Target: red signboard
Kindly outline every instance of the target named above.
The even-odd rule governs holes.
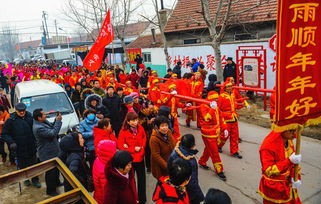
[[[275,52],[276,52],[277,42],[276,41],[277,37],[276,39],[276,34],[272,36],[269,41],[269,45],[270,49],[271,49]]]
[[[320,0],[283,0],[279,2],[277,33],[278,38],[277,43],[277,82],[276,119],[275,130],[280,131],[292,129],[300,127],[305,127],[313,124],[317,124],[321,122],[321,40],[321,9]]]
[[[137,54],[142,55],[142,49],[127,49],[128,56],[131,64],[135,64],[137,63],[133,60],[135,59]]]

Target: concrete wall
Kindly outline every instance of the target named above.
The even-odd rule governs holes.
[[[142,53],[151,53],[151,63],[144,63],[146,67],[151,67],[152,69],[157,71],[159,76],[162,77],[166,74],[166,69],[167,71],[166,64],[166,58],[164,53],[164,49],[162,48],[144,48],[143,50],[142,48]]]
[[[187,46],[189,47],[183,46],[185,47],[175,47],[169,48],[169,54],[171,63],[171,67],[174,67],[176,61],[179,59],[185,64],[193,58],[198,59],[204,63],[205,67],[209,74],[214,73],[215,75],[216,71],[214,69],[215,67],[213,63],[211,63],[211,58],[214,54],[212,47],[208,46]],[[238,46],[263,46],[264,49],[266,49],[267,57],[267,63],[266,61],[267,69],[267,88],[272,89],[275,84],[275,73],[272,69],[272,64],[274,61],[275,53],[269,48],[269,44],[267,40],[264,41],[243,43],[223,44],[221,46],[221,51],[223,59],[223,63],[225,63],[227,57],[233,57],[233,59],[236,59],[236,51],[238,48]],[[182,74],[191,71],[186,65],[182,69]],[[216,59],[212,59],[212,61]]]

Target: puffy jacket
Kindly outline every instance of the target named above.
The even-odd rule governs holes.
[[[97,146],[101,140],[111,140],[117,143],[117,140],[113,132],[111,131],[106,131],[102,129],[95,127],[94,126],[93,132],[94,140],[94,144],[95,150]]]
[[[91,121],[86,118],[82,121],[80,122],[79,126],[79,130],[83,136],[83,137],[85,141],[85,146],[91,151],[95,150],[94,149],[94,138],[93,133],[94,125],[95,127],[98,123],[98,119],[97,117],[93,120],[95,121]]]
[[[76,133],[72,133],[62,138],[60,143],[61,155],[59,156],[69,169],[82,184],[83,186],[87,186],[87,176],[83,161],[84,159],[84,149],[79,145],[78,138],[78,134]],[[64,183],[65,191],[65,192],[69,191],[73,189],[66,179]]]
[[[33,124],[33,119],[31,113],[27,111],[25,117],[23,118],[19,117],[15,112],[10,115],[10,117],[5,123],[3,127],[1,138],[6,142],[10,144],[12,143],[16,143],[17,145],[17,149],[16,151],[17,157],[22,158],[28,158],[33,157],[36,153],[37,152],[36,147],[36,140],[34,136],[32,128]]]
[[[198,152],[199,151],[195,150],[188,149],[182,146],[179,146],[179,142],[169,158],[168,162],[169,164],[178,158],[181,158],[187,161],[191,164],[192,169],[192,173],[191,178],[187,186],[186,187],[187,192],[189,196],[190,203],[199,203],[203,201],[204,199],[204,195],[199,185],[198,176],[198,165],[195,156]]]
[[[85,98],[84,105],[85,109],[91,109],[95,110],[97,114],[101,114],[105,117],[110,117],[109,111],[102,105],[102,97],[96,94],[92,94]],[[97,101],[97,105],[95,107],[91,105],[91,101],[92,101],[95,100]]]
[[[118,144],[118,149],[123,150],[130,152],[133,158],[133,162],[139,162],[143,161],[144,156],[145,152],[146,142],[146,136],[144,128],[140,125],[139,124],[137,128],[137,132],[136,136],[129,128],[129,130],[125,130],[123,129],[120,131],[117,146]],[[141,147],[140,151],[138,152],[135,151],[135,147],[137,147],[137,146]],[[128,148],[124,148],[124,144],[128,144]]]
[[[95,188],[94,195],[94,199],[99,203],[97,204],[102,204],[103,202],[104,195],[104,191],[107,180],[106,181],[105,171],[105,167],[109,162],[112,158],[116,151],[116,142],[109,140],[103,140],[98,143],[96,150],[96,153],[97,157],[94,163],[93,168],[93,174],[94,190]]]

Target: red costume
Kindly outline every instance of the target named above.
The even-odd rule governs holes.
[[[153,195],[153,201],[157,204],[189,204],[189,198],[185,188],[179,191],[174,186],[170,184],[169,178],[168,176],[166,177],[162,177],[160,178]]]
[[[173,95],[166,95],[162,100],[163,104],[171,109],[171,115],[174,119],[174,128],[173,126],[174,131],[173,136],[176,142],[178,141],[180,137],[180,133],[178,119],[177,120],[178,113],[177,109],[185,107],[185,104],[181,103],[177,98],[173,97]],[[170,89],[173,87],[177,87],[175,86],[177,85],[173,84],[169,86],[169,90]]]
[[[152,82],[154,87],[151,87],[149,90],[148,95],[148,99],[153,102],[154,105],[159,108],[161,106],[162,102],[160,98],[161,94],[161,91],[159,87],[154,86],[154,84],[159,82],[159,80],[158,79],[154,79]]]
[[[202,137],[205,147],[203,154],[199,161],[199,165],[205,165],[210,157],[213,163],[213,165],[217,174],[223,172],[223,167],[218,150],[218,146],[217,141],[222,132],[227,129],[226,125],[219,109],[219,108],[214,109],[209,106],[211,105],[203,104],[199,107],[200,117],[200,121]],[[213,99],[218,97],[217,92],[211,91],[208,95],[207,100],[213,101]]]
[[[298,196],[297,189],[293,189],[291,180],[294,176],[294,165],[290,162],[289,158],[294,151],[293,141],[288,139],[286,147],[282,137],[281,132],[276,132],[272,131],[264,140],[260,148],[260,156],[262,167],[262,176],[258,193],[263,197],[263,203],[266,204],[278,203],[293,204],[300,204],[301,202]]]
[[[201,78],[198,79],[200,80],[195,80],[195,75],[193,79],[188,85],[190,93],[190,96],[194,98],[200,98],[202,97],[203,87],[204,89],[204,84]],[[189,125],[191,120],[192,120],[193,116],[193,110],[188,110],[190,111],[186,111],[186,124]],[[200,120],[199,111],[197,111],[197,127],[200,127]],[[194,73],[197,74],[201,74],[198,72]],[[196,105],[195,102],[194,105]]]
[[[226,123],[228,132],[229,132],[230,144],[230,154],[233,155],[238,152],[239,147],[238,146],[239,139],[238,120],[238,114],[236,111],[237,108],[239,108],[236,102],[235,96],[233,92],[233,90],[231,94],[224,92],[219,96],[218,102],[218,106],[222,113],[223,118]],[[224,145],[227,139],[223,136],[222,135],[219,142],[219,146],[221,149]],[[232,83],[228,82],[224,82],[224,88],[227,86],[232,86]]]
[[[78,81],[78,77],[76,76],[71,76],[69,79],[69,85],[73,88],[75,88],[75,85]]]

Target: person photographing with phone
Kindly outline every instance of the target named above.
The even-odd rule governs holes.
[[[41,162],[54,158],[59,156],[60,150],[58,140],[58,135],[60,130],[62,126],[62,114],[58,111],[54,122],[50,123],[46,118],[46,114],[44,113],[43,109],[35,109],[33,112],[33,120],[34,118],[33,127],[33,133],[36,139],[38,155]],[[59,176],[59,172],[57,168],[53,169],[45,173],[45,180],[47,188],[46,195],[54,196],[58,195],[56,189],[60,184]]]

